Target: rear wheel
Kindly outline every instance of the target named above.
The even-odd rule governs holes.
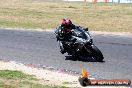
[[[92,55],[92,57],[97,60],[97,61],[102,62],[104,58],[102,52],[94,45],[93,44],[91,49]]]

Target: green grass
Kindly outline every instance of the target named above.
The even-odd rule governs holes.
[[[22,82],[24,83],[20,82],[22,83],[12,82],[15,84],[7,83],[9,84],[2,82],[0,82],[0,88],[68,88],[64,86],[51,86],[39,84],[28,82],[26,83]]]
[[[85,27],[89,27],[90,30],[99,31],[107,31],[128,32],[132,32],[131,27],[132,29],[132,5],[130,4],[114,4],[110,3],[110,4],[103,3],[99,3],[95,5],[91,4],[92,3],[87,3],[87,5],[82,2],[60,2],[56,0],[54,3],[53,0],[9,0],[0,0],[0,26],[3,27],[8,27],[27,28],[40,28],[44,29],[49,28],[56,28],[60,23],[62,18],[70,18],[75,24],[80,25]]]
[[[26,79],[27,80],[33,80],[37,79],[33,76],[22,73],[24,72],[16,71],[4,70],[0,70],[0,77],[8,79],[12,79],[16,80],[14,79],[22,80]]]
[[[64,86],[53,86],[40,83],[38,81],[35,77],[35,76],[25,74],[25,73],[18,71],[3,70],[0,70],[0,88],[67,88]]]

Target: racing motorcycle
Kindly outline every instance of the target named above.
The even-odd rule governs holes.
[[[93,44],[93,40],[89,32],[88,33],[88,28],[87,28],[84,30],[83,28],[79,27],[78,28],[71,30],[72,34],[72,38],[76,41],[58,41],[61,49],[61,46],[63,46],[68,54],[69,56],[70,54],[73,58],[78,59],[79,59],[80,56],[84,56],[88,57],[86,56],[90,57],[89,56],[99,62],[102,62],[104,58],[102,52]]]

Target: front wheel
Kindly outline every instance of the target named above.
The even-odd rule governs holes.
[[[91,49],[92,53],[92,57],[97,60],[97,61],[102,62],[104,58],[102,52],[94,45],[93,44]]]

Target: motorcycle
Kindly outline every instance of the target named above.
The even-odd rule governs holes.
[[[88,28],[84,30],[82,29],[84,28],[79,27],[78,28],[71,30],[72,34],[72,38],[76,41],[72,42],[74,41],[70,42],[72,41],[58,41],[61,49],[61,46],[63,46],[68,54],[69,56],[70,54],[73,58],[78,59],[79,59],[79,56],[89,56],[98,61],[98,62],[102,62],[104,58],[102,52],[93,44],[93,40],[89,32],[88,33]]]

